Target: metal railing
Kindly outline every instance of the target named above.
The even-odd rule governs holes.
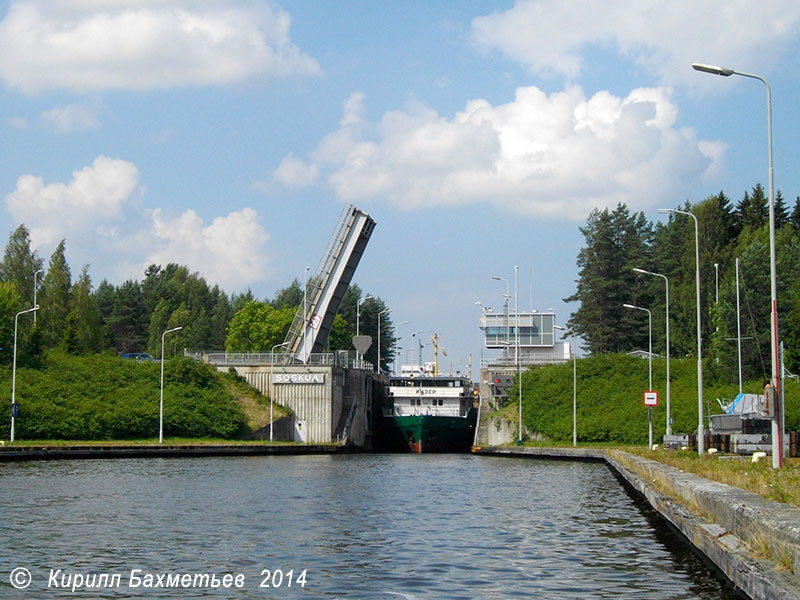
[[[358,357],[356,351],[340,351],[328,353],[310,353],[305,363],[289,353],[241,353],[221,352],[193,353],[187,351],[183,354],[187,357],[202,361],[215,366],[243,366],[296,365],[331,366],[346,368],[360,369],[374,371],[373,364]]]
[[[540,354],[520,357],[520,363],[522,367],[550,364],[562,364],[568,362],[571,357],[566,357],[562,354]],[[516,367],[516,362],[513,357],[501,357],[493,359],[481,359],[481,367]]]

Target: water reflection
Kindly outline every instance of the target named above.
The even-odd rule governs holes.
[[[9,570],[24,565],[34,573],[32,591],[41,596],[57,593],[45,588],[49,569],[122,573],[134,568],[161,573],[245,573],[247,586],[241,591],[168,589],[149,594],[136,589],[76,591],[70,598],[203,597],[455,598],[733,598],[695,555],[642,504],[631,498],[605,465],[504,458],[461,456],[356,455],[338,456],[105,460],[0,464],[0,503],[4,516],[0,525],[0,596],[29,598],[8,585]],[[258,589],[263,569],[308,570],[306,588]]]

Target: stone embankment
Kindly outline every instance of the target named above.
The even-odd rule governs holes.
[[[335,445],[275,444],[255,444],[181,445],[75,445],[53,446],[10,446],[0,447],[0,462],[26,460],[71,459],[145,458],[158,457],[238,456],[274,455],[331,454],[351,451],[347,447]]]
[[[621,451],[576,448],[485,447],[473,449],[476,454],[538,457],[553,459],[602,461],[631,489],[643,496],[658,513],[679,531],[739,589],[752,599],[785,600],[800,600],[800,508],[767,500],[751,492],[705,479],[657,462]]]

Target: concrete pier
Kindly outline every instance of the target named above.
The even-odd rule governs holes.
[[[742,592],[752,599],[787,600],[800,598],[800,508],[767,500],[753,493],[686,473],[658,462],[620,451],[578,448],[477,447],[472,451],[479,455],[520,456],[549,459],[603,461],[625,485],[645,498],[650,505],[708,559]]]

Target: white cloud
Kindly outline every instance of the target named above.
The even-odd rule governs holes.
[[[67,239],[67,248],[72,264],[92,263],[100,267],[100,277],[141,278],[148,264],[179,263],[199,272],[211,282],[242,289],[263,280],[267,262],[266,245],[269,236],[261,225],[259,215],[248,207],[216,218],[208,225],[191,209],[174,218],[165,217],[160,209],[146,210],[140,204],[139,172],[135,165],[123,160],[100,156],[89,166],[75,172],[68,183],[45,183],[40,176],[26,175],[19,177],[15,190],[5,196],[6,208],[16,221],[29,227],[33,249],[53,248],[60,239]]]
[[[42,120],[60,133],[67,133],[80,130],[97,129],[100,125],[97,113],[102,107],[102,103],[99,98],[95,98],[91,102],[83,104],[73,104],[61,106],[57,106],[42,113]]]
[[[227,216],[215,218],[210,225],[205,226],[202,219],[192,210],[187,210],[175,219],[166,219],[158,208],[153,212],[152,231],[157,241],[158,249],[148,255],[144,264],[165,264],[171,262],[187,265],[192,270],[199,271],[206,279],[219,284],[224,289],[239,289],[263,279],[267,261],[265,248],[269,236],[261,225],[259,215],[252,208],[245,208],[240,211],[231,212]]]
[[[19,177],[15,190],[5,196],[6,208],[16,220],[26,224],[31,232],[31,238],[34,245],[51,244],[63,238],[69,238],[76,235],[92,235],[100,225],[116,219],[121,215],[123,207],[130,199],[138,187],[139,177],[138,169],[131,162],[99,155],[91,165],[73,173],[73,179],[67,184],[58,182],[45,184],[42,178],[30,174]]]
[[[189,85],[212,85],[238,82],[254,77],[281,77],[299,74],[319,74],[319,64],[295,46],[289,38],[290,18],[288,14],[265,3],[238,3],[231,0],[212,1],[171,0],[167,3],[148,0],[128,0],[113,2],[58,0],[20,0],[12,3],[5,18],[0,24],[0,77],[10,86],[27,93],[56,88],[82,92],[113,89],[140,90]]]
[[[585,55],[594,46],[615,47],[621,55],[643,65],[659,76],[664,83],[711,87],[713,83],[693,72],[689,65],[694,62],[704,62],[746,70],[755,65],[766,70],[780,58],[781,50],[800,35],[800,4],[794,0],[772,0],[768,2],[732,2],[728,0],[671,0],[617,0],[610,2],[575,0],[518,0],[512,9],[473,19],[473,39],[480,48],[499,50],[511,58],[527,66],[532,73],[548,76],[563,76],[574,80],[582,71]]]
[[[378,124],[346,124],[322,139],[307,164],[291,155],[285,159],[317,167],[340,198],[349,201],[385,201],[406,209],[473,203],[491,203],[512,212],[531,215],[583,219],[590,209],[624,202],[635,209],[643,209],[685,195],[704,174],[716,171],[723,157],[724,147],[696,139],[693,130],[675,127],[678,113],[667,88],[640,88],[621,98],[604,91],[587,98],[579,86],[568,86],[564,91],[548,95],[535,87],[518,87],[514,101],[496,107],[484,100],[473,100],[450,120],[419,104],[385,114]]]
[[[310,164],[290,153],[283,159],[278,167],[273,173],[273,180],[288,188],[293,188],[306,187],[312,185],[317,181],[318,175],[318,165]]]
[[[23,117],[13,117],[9,118],[7,122],[13,127],[17,129],[26,129],[28,125],[27,119]]]

